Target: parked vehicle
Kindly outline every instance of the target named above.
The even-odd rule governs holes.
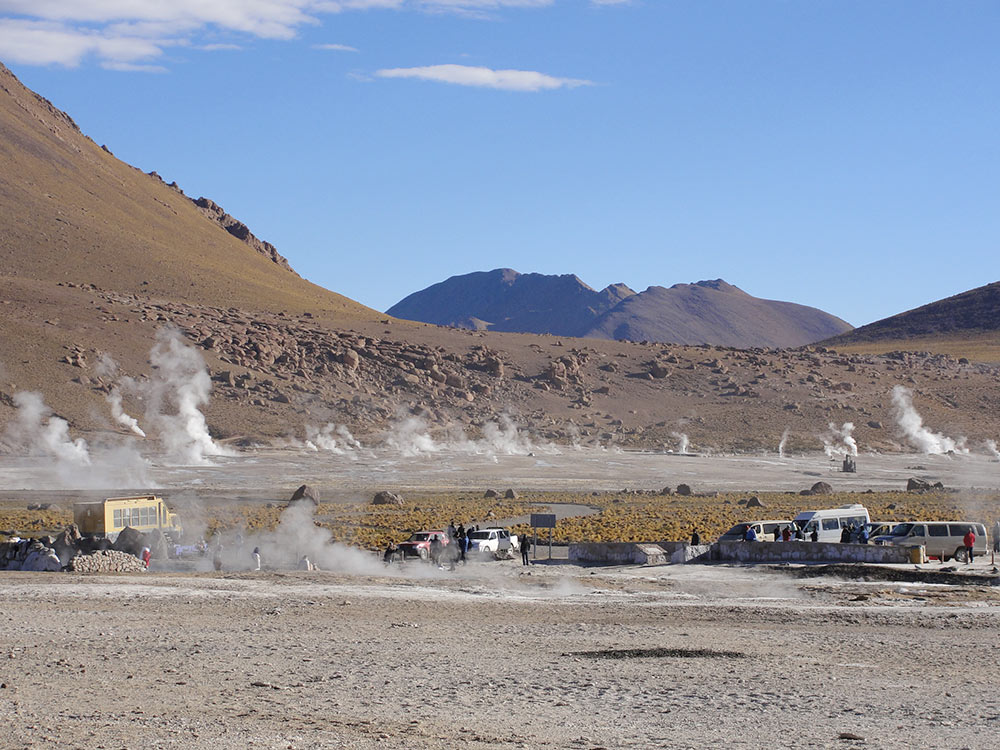
[[[511,534],[507,529],[496,527],[469,532],[470,548],[468,552],[482,556],[491,556],[497,558],[513,558],[520,548],[517,536]]]
[[[893,529],[899,522],[872,521],[864,525],[868,535],[869,543],[878,536],[889,535]]]
[[[718,541],[739,541],[744,540],[748,527],[753,526],[757,541],[779,541],[782,528],[793,525],[790,520],[765,520],[760,521],[742,522],[735,525],[719,537]]]
[[[442,546],[447,546],[449,542],[448,534],[443,530],[427,530],[413,533],[406,541],[402,542],[398,545],[398,550],[401,554],[404,560],[409,557],[417,557],[422,560],[427,560],[430,558],[431,544],[435,538],[440,542]]]
[[[175,513],[169,510],[162,498],[154,495],[133,496],[108,498],[102,501],[83,501],[74,503],[74,522],[85,535],[103,536],[113,542],[124,528],[129,527],[142,532],[149,532],[158,528],[172,540],[179,540],[184,532]]]
[[[831,509],[812,510],[799,513],[794,520],[794,524],[801,529],[803,537],[808,540],[815,529],[817,533],[817,542],[840,542],[843,528],[852,527],[856,530],[870,522],[869,511],[861,504],[850,504]]]
[[[927,557],[937,557],[943,561],[952,558],[960,562],[966,562],[964,538],[971,526],[976,538],[973,550],[973,555],[985,555],[990,547],[985,526],[983,523],[948,521],[946,522],[909,522],[896,525],[890,534],[877,537],[873,540],[875,544],[906,546],[924,545]]]

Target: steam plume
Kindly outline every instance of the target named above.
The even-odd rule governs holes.
[[[66,420],[51,414],[51,410],[45,405],[42,395],[35,392],[17,392],[13,398],[17,411],[16,417],[8,426],[5,432],[5,442],[16,448],[26,449],[30,454],[49,456],[60,462],[76,467],[90,466],[91,460],[88,445],[82,438],[71,439],[69,435],[69,426]]]
[[[892,397],[897,423],[904,435],[912,445],[922,452],[928,454],[945,454],[951,452],[967,453],[964,443],[964,438],[956,440],[939,433],[933,432],[924,426],[922,418],[912,405],[912,392],[903,386],[897,384],[892,391]]]
[[[854,456],[858,455],[857,443],[852,434],[854,429],[854,424],[851,422],[845,422],[839,429],[832,421],[828,425],[830,436],[826,436],[822,438],[824,443],[826,455],[829,457],[849,455]],[[839,444],[832,442],[832,440],[838,440]]]
[[[156,427],[166,453],[175,459],[190,464],[206,463],[206,456],[233,455],[231,451],[217,444],[210,435],[201,407],[209,401],[211,382],[201,355],[183,341],[179,333],[171,329],[161,329],[157,334],[157,340],[150,353],[150,359],[156,371],[149,386],[149,402],[147,421]]]
[[[686,434],[677,432],[671,432],[671,436],[678,440],[678,454],[687,454],[689,446],[689,439]]]
[[[117,387],[113,387],[106,397],[111,409],[112,415],[116,422],[130,430],[137,435],[141,437],[146,437],[146,433],[141,429],[136,419],[123,411],[122,404],[122,397],[120,392]]]
[[[778,451],[779,457],[784,458],[785,456],[785,449],[790,433],[789,428],[785,428],[781,436],[778,447]]]
[[[993,456],[995,458],[1000,459],[1000,450],[998,450],[997,443],[993,439],[989,439],[985,441],[987,448]]]

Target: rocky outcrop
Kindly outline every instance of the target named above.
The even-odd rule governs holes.
[[[194,204],[209,218],[218,224],[230,234],[243,242],[259,253],[286,270],[294,273],[286,258],[279,254],[273,245],[256,237],[245,224],[229,214],[225,212],[223,208],[210,199],[203,197],[192,199]]]

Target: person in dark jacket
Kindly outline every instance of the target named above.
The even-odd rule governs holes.
[[[531,547],[531,543],[526,533],[520,541],[520,547],[523,566],[529,566],[529,552]]]
[[[691,540],[690,542],[691,546],[697,546],[701,544],[700,535],[697,530],[693,530],[691,536]]]

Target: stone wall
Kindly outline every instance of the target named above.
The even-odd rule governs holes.
[[[665,564],[669,559],[669,554],[654,543],[623,543],[577,543],[569,545],[569,562],[581,564],[611,564],[624,565]]]
[[[714,558],[721,561],[748,563],[829,563],[844,562],[884,564],[889,563],[909,563],[911,551],[909,547],[791,541],[787,542],[759,542],[728,541],[716,543]]]
[[[140,559],[128,553],[116,550],[101,550],[94,553],[74,556],[70,561],[66,570],[83,573],[135,573],[144,571],[145,567]]]

